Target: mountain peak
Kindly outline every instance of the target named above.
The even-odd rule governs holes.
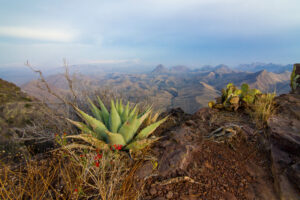
[[[169,71],[176,72],[188,72],[191,70],[189,68],[183,65],[179,65],[171,67],[171,70]]]
[[[268,71],[264,69],[264,70],[259,71],[255,73],[256,75],[262,77],[267,75],[272,72],[268,72]]]
[[[164,65],[160,64],[157,66],[156,67],[151,73],[157,74],[166,73],[169,71]]]
[[[235,72],[226,65],[222,64],[219,65],[217,65],[214,70],[214,72],[219,73],[230,73]]]

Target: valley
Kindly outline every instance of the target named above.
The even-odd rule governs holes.
[[[167,68],[159,64],[156,68],[149,72],[137,73],[113,73],[97,72],[93,73],[89,72],[85,73],[73,73],[72,76],[74,89],[81,92],[90,91],[86,96],[95,95],[101,95],[105,91],[115,94],[126,100],[133,102],[143,102],[153,104],[154,108],[163,111],[173,108],[179,107],[188,113],[193,113],[202,107],[206,107],[209,101],[213,100],[221,94],[221,89],[231,82],[239,86],[243,83],[247,83],[250,87],[259,89],[263,92],[275,92],[278,94],[288,93],[289,89],[290,72],[286,71],[279,73],[270,72],[265,70],[254,72],[243,72],[232,69],[225,65],[221,65],[214,67],[210,67],[199,69],[190,69],[184,66],[178,66]],[[58,99],[46,92],[45,88],[37,86],[42,84],[35,80],[22,85],[21,88],[29,94],[45,102],[57,102]],[[62,73],[49,76],[46,79],[51,89],[60,95],[66,96],[70,95],[68,83]]]

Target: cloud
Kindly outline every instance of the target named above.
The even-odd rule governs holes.
[[[76,38],[76,34],[61,30],[51,29],[34,28],[24,27],[7,27],[4,26],[0,27],[0,36],[25,39],[39,40],[41,41],[62,42],[71,42]]]
[[[83,61],[94,63],[117,63],[132,58],[139,58],[143,62],[198,62],[207,63],[228,61],[241,62],[269,59],[294,61],[299,57],[300,42],[299,37],[300,25],[299,0],[162,0],[117,0],[107,1],[91,0],[87,3],[81,0],[72,0],[72,4],[68,1],[52,0],[37,1],[31,0],[26,1],[11,0],[4,3],[0,7],[0,63],[20,61],[28,59],[45,62],[66,57],[76,63]],[[30,40],[24,43],[23,40]]]

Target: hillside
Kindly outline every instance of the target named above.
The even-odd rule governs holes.
[[[74,82],[74,87],[81,91],[99,91],[108,90],[111,92],[119,94],[124,98],[134,102],[141,101],[145,101],[154,104],[155,108],[163,110],[171,108],[181,107],[186,113],[194,113],[200,108],[206,106],[208,102],[218,96],[222,88],[230,82],[240,86],[243,83],[247,83],[252,87],[257,88],[263,92],[272,92],[276,91],[277,95],[289,92],[289,84],[290,72],[286,72],[279,74],[266,71],[261,71],[253,73],[247,72],[238,72],[231,69],[224,65],[220,65],[214,68],[207,67],[202,70],[191,70],[184,66],[176,66],[169,69],[160,64],[153,71],[149,73],[135,74],[113,73],[102,73],[91,75],[77,74],[76,78]],[[67,82],[62,74],[47,76],[47,81],[54,91],[62,95],[69,95]],[[32,95],[42,100],[46,100],[48,97],[52,101],[56,101],[54,97],[36,87],[37,81],[32,81],[22,86],[22,89]]]
[[[0,79],[0,151],[6,152],[10,156],[14,157],[24,153],[31,153],[31,151],[37,152],[42,151],[53,146],[53,133],[62,128],[61,125],[65,123],[55,116],[59,113],[55,113],[44,104],[36,98],[29,95],[21,91],[21,89],[14,84]],[[4,155],[0,155],[1,159]],[[30,148],[32,144],[34,147]]]

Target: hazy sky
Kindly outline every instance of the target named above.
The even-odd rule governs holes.
[[[33,63],[43,66],[56,66],[62,64],[62,58],[66,57],[71,64],[90,63],[129,63],[154,64],[162,63],[167,65],[182,64],[192,65],[215,64],[223,63],[232,65],[260,61],[286,64],[300,62],[300,0],[93,0],[0,0],[0,66],[13,66],[24,62],[28,59]]]

